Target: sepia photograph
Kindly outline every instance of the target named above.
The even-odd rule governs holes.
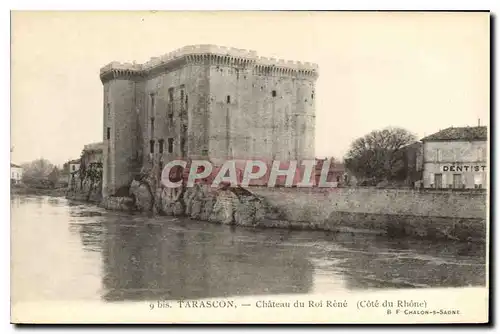
[[[449,12],[404,11],[17,11],[11,11],[10,266],[11,322],[15,324],[209,324],[398,324],[485,323],[489,322],[490,61],[491,15],[489,11]]]

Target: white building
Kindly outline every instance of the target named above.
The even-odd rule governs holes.
[[[11,163],[10,166],[10,171],[11,177],[10,175],[11,183],[12,184],[17,184],[21,183],[22,180],[23,170],[21,166]]]
[[[80,169],[80,159],[76,159],[68,162],[69,168],[68,181],[68,185],[71,185],[76,172]]]
[[[471,127],[448,128],[426,137],[422,139],[424,145],[423,152],[423,180],[425,188],[463,188],[461,189],[486,188],[488,179],[488,167],[487,160],[488,142],[487,127],[483,126]]]

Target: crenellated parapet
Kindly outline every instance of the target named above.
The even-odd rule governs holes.
[[[254,68],[254,74],[259,75],[293,76],[294,77],[307,79],[308,78],[315,80],[318,76],[318,66],[319,65],[307,62],[292,61],[288,61],[281,59],[259,57]]]
[[[134,79],[139,78],[145,75],[142,64],[113,62],[101,68],[100,73],[100,78],[103,83],[110,80],[115,79]]]
[[[187,64],[196,64],[215,65],[242,68],[248,68],[252,69],[254,74],[259,75],[282,76],[291,76],[295,77],[315,80],[318,76],[318,65],[309,62],[289,61],[282,59],[261,57],[257,55],[257,51],[210,45],[191,45],[173,51],[159,57],[154,57],[144,64],[113,62],[101,68],[100,73],[101,80],[104,82],[116,78],[141,78],[167,69],[181,66]]]

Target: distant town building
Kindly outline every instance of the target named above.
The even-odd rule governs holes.
[[[102,168],[103,158],[103,142],[98,142],[85,145],[82,151],[81,158],[69,161],[69,177],[68,184],[70,188],[74,188],[76,180],[81,173],[82,169],[95,168]]]
[[[68,177],[68,185],[71,186],[75,181],[76,176],[78,171],[80,168],[80,159],[76,159],[68,161],[69,170]]]
[[[10,170],[11,178],[10,176],[11,182],[11,184],[20,184],[22,181],[23,169],[21,166],[11,163],[10,166]]]
[[[97,142],[99,143],[94,143],[85,145],[83,151],[81,162],[87,166],[98,163],[102,164],[103,160],[103,151],[104,143],[102,142]]]
[[[187,46],[142,64],[125,64],[114,62],[100,69],[100,77],[103,84],[103,137],[104,141],[103,196],[114,194],[120,187],[128,186],[134,175],[144,167],[158,171],[158,176],[165,164],[174,159],[199,158],[208,159],[216,163],[229,159],[256,159],[288,161],[314,158],[315,96],[315,83],[318,76],[318,66],[314,64],[259,57],[254,51],[208,45]]]
[[[69,172],[71,173],[79,170],[80,166],[80,159],[73,159],[75,160],[71,160],[68,162],[69,166]]]
[[[425,188],[485,188],[487,185],[488,166],[487,162],[488,150],[488,138],[486,125],[476,127],[451,127],[438,132],[422,139],[424,147],[423,152],[423,182]]]

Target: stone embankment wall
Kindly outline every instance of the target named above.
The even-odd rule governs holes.
[[[331,212],[343,212],[381,214],[445,217],[468,218],[486,218],[486,191],[467,190],[463,191],[449,190],[388,189],[370,188],[279,188],[253,187],[248,189],[258,195],[266,198],[272,204],[282,209],[290,219],[296,221],[313,219],[318,222],[329,216]]]
[[[235,225],[256,227],[322,230],[336,232],[371,233],[392,237],[409,236],[432,239],[446,239],[466,241],[484,241],[486,236],[486,193],[470,191],[425,191],[400,189],[350,188],[322,189],[314,188],[268,188],[264,187],[238,188],[212,188],[208,185],[199,184],[192,188],[181,188],[173,189],[158,187],[155,179],[146,173],[132,182],[130,188],[130,197],[106,197],[102,203],[105,208],[126,211],[138,211],[171,216],[186,216],[196,220]]]
[[[267,226],[315,229],[334,231],[345,231],[374,233],[383,235],[396,236],[406,235],[436,239],[469,240],[485,240],[487,225],[487,212],[486,193],[477,191],[445,191],[398,189],[352,188],[319,189],[315,188],[269,188],[259,187],[250,189],[253,193],[266,199],[270,206],[276,208],[279,212],[278,218],[268,217]]]

